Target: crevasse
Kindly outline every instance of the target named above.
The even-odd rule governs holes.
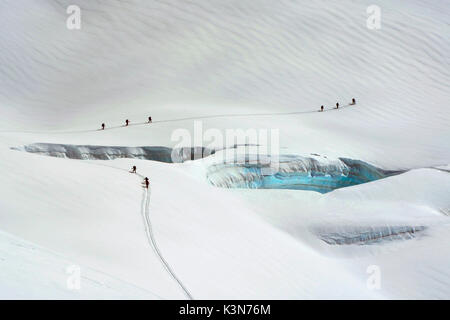
[[[272,162],[270,165],[265,161],[237,163],[220,163],[211,165],[207,171],[207,178],[211,184],[218,187],[229,188],[272,189],[282,189],[309,190],[324,193],[329,192],[335,189],[369,182],[397,174],[402,173],[401,171],[391,171],[383,170],[374,166],[359,160],[341,158],[333,160],[308,157],[294,156],[281,156],[275,169]]]

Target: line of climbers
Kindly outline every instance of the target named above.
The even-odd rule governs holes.
[[[143,183],[143,188],[144,186],[147,190],[149,186],[149,181],[148,177],[145,177]],[[131,169],[130,173],[137,173],[137,168],[134,164]]]
[[[351,105],[356,105],[356,101],[355,98],[352,98],[352,102],[348,104]],[[324,111],[324,106],[322,105],[319,111],[322,112]],[[339,108],[339,104],[337,101],[336,106],[334,109],[338,109]]]
[[[152,123],[152,117],[150,117],[152,116],[148,117],[148,122],[146,123]],[[128,126],[130,122],[128,119],[126,119],[125,124],[125,126]],[[105,130],[105,123],[102,123],[101,126],[102,130]]]
[[[356,101],[355,98],[352,98],[352,102],[348,104],[351,105],[356,105]],[[130,121],[127,119],[126,118],[125,125],[126,126],[128,126]],[[322,104],[319,111],[322,112],[324,111],[324,107]],[[148,123],[152,123],[152,117],[148,117]],[[105,128],[105,123],[102,123],[101,126],[102,130],[106,129]],[[339,104],[337,101],[336,106],[334,109],[339,109]]]

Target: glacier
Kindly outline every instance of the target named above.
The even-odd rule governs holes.
[[[66,26],[68,0],[0,1],[0,119],[0,297],[7,299],[353,299],[448,299],[450,295],[450,174],[450,111],[449,6],[445,1],[376,1],[381,11],[380,29],[367,28],[369,3],[349,0],[310,1],[200,0],[194,2],[170,0],[76,0],[81,10],[81,30],[69,30]],[[277,132],[279,160],[262,153],[248,158],[239,147],[195,135],[199,122],[203,132],[225,136],[228,130]],[[73,292],[67,285],[67,267],[79,266],[81,289]],[[367,287],[368,269],[374,265],[381,271],[381,287],[374,289]],[[195,138],[182,144],[174,138],[180,130]],[[221,156],[232,147],[237,161]],[[149,191],[142,188],[143,176],[150,179]],[[148,241],[149,224],[155,241]],[[136,165],[137,175],[128,171]],[[355,97],[357,105],[347,105]]]

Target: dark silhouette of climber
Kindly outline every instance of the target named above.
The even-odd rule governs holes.
[[[105,128],[105,123],[101,123],[103,124],[101,126],[103,131]]]
[[[146,176],[144,180],[145,185],[146,186],[144,187],[148,189],[149,185],[149,180]]]
[[[352,98],[352,102],[351,105],[355,105],[356,103],[356,102],[355,98]]]
[[[136,173],[136,168],[137,170],[136,166],[132,166],[132,170],[129,172],[134,173]]]
[[[324,108],[323,104],[320,109],[321,112],[323,112]]]
[[[336,109],[340,108],[339,107],[339,103],[337,101],[336,105]]]
[[[130,125],[129,124],[129,120],[128,119],[124,122],[126,122],[126,126]]]
[[[152,117],[148,117],[148,123],[152,123]]]

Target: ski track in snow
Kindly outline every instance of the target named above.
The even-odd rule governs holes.
[[[141,214],[144,221],[144,225],[149,244],[154,250],[160,261],[163,265],[166,270],[173,279],[180,287],[185,295],[189,300],[193,300],[193,298],[189,291],[179,278],[176,275],[169,263],[165,259],[162,254],[157,244],[156,239],[154,235],[149,213],[150,199],[150,194],[149,189],[143,188],[143,194],[141,204]],[[124,171],[130,173],[128,170],[112,166],[101,164],[92,163],[90,164],[98,165],[115,169]],[[136,175],[143,179],[145,178],[143,175],[136,173]]]

